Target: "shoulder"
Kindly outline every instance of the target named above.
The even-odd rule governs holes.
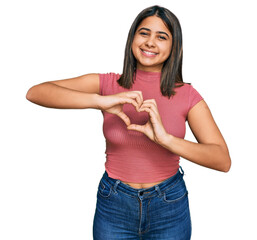
[[[203,98],[201,94],[190,84],[186,83],[184,83],[184,85],[180,87],[175,88],[176,93],[175,96],[176,97],[180,99],[180,100],[184,100],[187,104],[187,111],[188,111],[193,108],[196,104],[202,100],[203,100]]]
[[[99,76],[100,80],[117,80],[119,79],[121,75],[117,73],[110,72],[108,73],[100,73]]]
[[[119,87],[118,84],[117,80],[119,79],[121,75],[116,73],[111,72],[109,73],[101,73],[99,74],[100,86],[100,94],[105,95],[112,94],[115,89]]]
[[[200,94],[194,87],[194,86],[188,83],[184,83],[182,86],[177,85],[179,86],[175,86],[177,87],[173,90],[175,90],[176,94],[184,96],[189,96],[200,95]]]
[[[177,92],[189,92],[193,90],[194,88],[192,84],[188,83],[183,83],[183,84],[181,87],[180,84],[176,84],[176,86],[174,90]]]

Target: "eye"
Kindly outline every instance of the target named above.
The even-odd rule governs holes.
[[[146,32],[140,32],[139,34],[143,36],[147,36],[149,34]]]
[[[165,36],[161,35],[157,37],[162,40],[167,40],[167,38]]]

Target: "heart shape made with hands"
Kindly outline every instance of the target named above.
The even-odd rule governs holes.
[[[154,141],[158,142],[162,137],[166,135],[166,131],[163,125],[158,109],[156,102],[154,99],[148,99],[150,100],[145,100],[138,110],[137,109],[135,105],[131,104],[125,104],[124,103],[122,111],[117,115],[126,123],[128,130],[132,130],[140,132],[144,134],[150,139]]]
[[[107,109],[107,112],[114,114],[121,118],[125,123],[127,127],[131,125],[139,125],[143,126],[148,123],[150,119],[149,116],[151,113],[150,108],[152,108],[151,104],[155,104],[155,107],[157,107],[156,103],[154,99],[143,100],[142,92],[140,91],[129,91],[127,92],[122,92],[112,96],[112,97],[115,96],[115,101],[117,101],[118,99],[117,105],[113,105],[111,108]]]
[[[123,111],[122,113],[124,118],[121,117],[126,124],[127,126],[134,125],[139,125],[144,126],[148,123],[162,124],[161,118],[159,113],[156,101],[153,99],[148,99],[143,102],[139,109],[139,111],[137,110],[135,105],[131,104],[124,104],[123,107]]]
[[[123,109],[123,114],[126,115],[126,121],[124,121],[123,117],[122,119],[125,123],[128,126],[133,124],[140,125],[145,125],[149,120],[149,114],[145,111],[141,111],[139,112],[137,111],[135,106],[131,104],[124,104]]]
[[[156,102],[154,99],[150,99],[144,101],[140,108],[139,113],[143,113],[145,117],[146,116],[147,116],[144,120],[144,122],[132,123],[126,127],[128,130],[132,130],[140,132],[144,134],[151,140],[156,142],[160,141],[157,139],[161,139],[162,136],[165,136],[166,132],[162,123],[161,116],[160,116]]]

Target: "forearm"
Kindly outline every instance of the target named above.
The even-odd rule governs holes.
[[[85,93],[80,91],[74,90],[59,86],[50,82],[46,82],[41,84],[34,86],[30,88],[26,96],[28,100],[36,104],[46,107],[52,108],[71,109],[99,108],[97,102],[99,95],[91,93]]]
[[[210,144],[196,143],[172,136],[173,135],[167,135],[166,139],[161,145],[172,152],[194,163],[198,164],[202,166],[221,171],[226,172],[230,169],[231,162],[228,151],[226,147],[215,144]]]

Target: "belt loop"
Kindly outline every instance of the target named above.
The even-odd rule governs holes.
[[[117,187],[120,182],[120,180],[117,180],[114,185],[113,189],[114,193],[117,193],[116,188],[117,190]]]
[[[184,176],[184,172],[181,166],[180,165],[179,169],[182,175],[183,176]]]
[[[158,185],[155,185],[155,189],[158,193],[160,197],[162,194]]]

